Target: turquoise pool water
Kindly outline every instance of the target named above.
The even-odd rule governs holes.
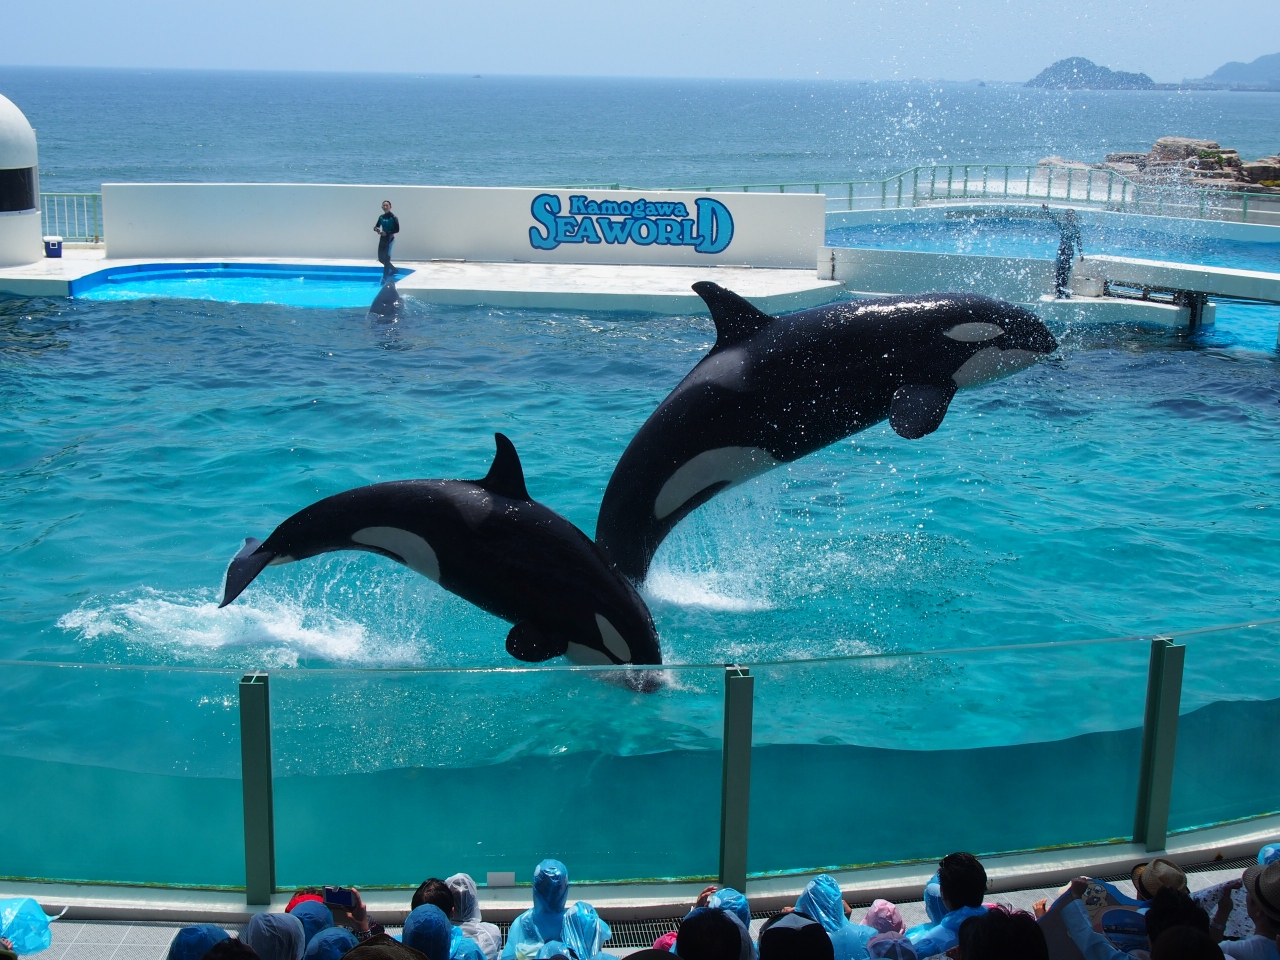
[[[379,291],[383,275],[380,267],[225,263],[174,263],[112,268],[73,281],[71,293],[77,298],[98,301],[151,300],[205,300],[229,303],[251,303],[325,309],[352,308],[369,305]],[[412,271],[397,270],[396,280],[406,276]]]
[[[150,299],[0,300],[0,659],[122,665],[124,670],[6,665],[0,685],[0,756],[23,789],[0,801],[0,814],[54,825],[11,849],[7,869],[17,875],[194,883],[239,883],[238,735],[234,684],[243,668],[271,669],[280,882],[417,882],[422,863],[443,861],[479,875],[562,853],[581,879],[714,873],[721,670],[674,670],[660,693],[644,696],[580,672],[413,673],[400,668],[513,666],[502,645],[508,627],[401,567],[367,555],[334,555],[266,571],[232,607],[215,606],[227,561],[242,543],[313,500],[352,486],[397,477],[478,477],[488,469],[495,429],[514,438],[532,494],[590,532],[611,468],[645,417],[712,343],[708,319],[437,307],[412,303],[396,323],[366,316],[366,309]],[[1190,338],[1126,328],[1059,329],[1060,353],[1015,377],[959,394],[938,433],[913,443],[880,426],[723,495],[688,518],[662,548],[644,587],[669,663],[756,661],[922,650],[921,656],[758,668],[752,870],[778,870],[933,854],[954,843],[984,850],[1119,836],[1131,815],[1147,643],[1060,648],[1046,642],[1189,627],[1280,614],[1280,466],[1278,358],[1223,325]],[[1279,801],[1250,779],[1237,799],[1212,789],[1226,723],[1242,745],[1241,723],[1268,730],[1280,683],[1275,631],[1236,631],[1190,646],[1184,710],[1216,710],[1219,699],[1256,701],[1266,715],[1200,720],[1175,805],[1176,827],[1245,815]],[[376,856],[312,844],[333,809],[405,824],[442,796],[473,798],[445,837],[425,833]],[[920,825],[908,850],[896,829],[779,830],[795,803],[829,795],[835,822],[873,769],[891,781],[860,802],[871,823],[903,816]],[[936,782],[997,783],[1014,766],[1024,777],[994,794],[935,808]],[[1086,775],[1096,802],[1074,803]],[[165,665],[229,671],[173,673]],[[654,784],[680,785],[659,799]]]

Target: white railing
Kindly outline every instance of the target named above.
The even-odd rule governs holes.
[[[103,226],[101,194],[87,193],[41,193],[42,232],[45,236],[61,236],[65,241],[98,243],[103,241]]]

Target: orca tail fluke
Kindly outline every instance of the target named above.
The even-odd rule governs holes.
[[[233,558],[227,570],[222,598],[219,603],[219,608],[225,607],[236,599],[268,564],[276,558],[276,552],[262,548],[262,542],[253,538],[246,538],[245,545]]]

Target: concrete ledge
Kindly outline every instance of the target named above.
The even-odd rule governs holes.
[[[1169,838],[1165,851],[1149,851],[1137,844],[1123,842],[983,857],[993,893],[1061,885],[1074,877],[1127,874],[1134,865],[1160,855],[1186,865],[1253,856],[1262,845],[1280,840],[1280,814],[1188,832]],[[0,897],[33,896],[51,915],[67,908],[68,919],[240,924],[261,910],[282,911],[290,898],[288,893],[275,894],[269,907],[246,906],[242,892],[97,885],[27,883],[0,881]],[[704,885],[697,883],[580,884],[571,886],[568,898],[589,900],[606,920],[635,920],[683,916]],[[875,866],[832,873],[851,902],[866,902],[880,896],[895,901],[915,901],[937,866],[932,862]],[[754,909],[773,910],[793,903],[814,873],[749,880],[745,891]],[[480,888],[480,905],[487,920],[509,921],[532,904],[528,885],[508,888]],[[372,916],[387,925],[400,925],[407,914],[411,888],[367,891],[363,894]]]

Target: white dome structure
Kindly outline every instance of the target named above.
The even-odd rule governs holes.
[[[39,199],[37,144],[34,130],[18,107],[0,94],[0,266],[30,263],[39,260],[43,254]]]

